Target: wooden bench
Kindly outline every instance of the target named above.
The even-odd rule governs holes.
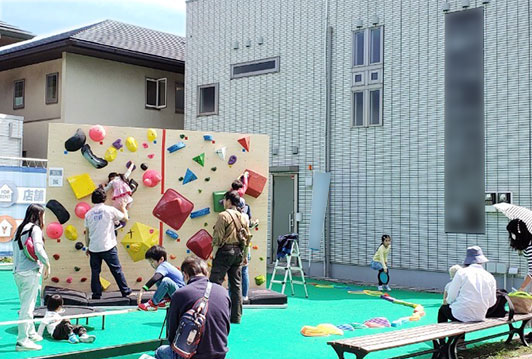
[[[508,324],[508,331],[469,341],[463,343],[470,344],[501,336],[508,335],[506,343],[510,342],[517,333],[523,345],[528,346],[527,339],[524,334],[525,325],[532,319],[532,314],[516,314],[511,322],[507,318],[491,318],[481,322],[465,323],[460,322],[438,323],[382,333],[332,341],[328,342],[336,352],[340,359],[344,359],[344,353],[354,353],[357,359],[364,358],[368,353],[425,342],[432,341],[433,349],[423,351],[395,357],[395,359],[406,358],[432,353],[432,358],[446,358],[453,359],[457,358],[457,347],[459,340],[465,338],[465,334]],[[515,327],[514,324],[521,322],[520,327]]]

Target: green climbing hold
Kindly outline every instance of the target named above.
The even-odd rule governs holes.
[[[183,177],[179,177],[178,181],[179,179],[179,181],[183,181],[184,178]]]
[[[201,154],[193,158],[193,161],[197,162],[197,163],[203,167],[204,167],[205,159],[205,153],[201,153]]]
[[[263,261],[265,259],[263,257],[259,257],[260,261]]]
[[[76,266],[75,265],[74,270],[77,272],[81,270],[81,268],[77,266]]]
[[[211,171],[213,171],[213,172],[217,170],[217,167],[211,167]]]
[[[198,193],[202,193],[202,189],[198,189]]]
[[[210,180],[210,177],[206,177],[204,180],[207,182],[211,181]]]
[[[180,134],[180,138],[183,139],[186,137],[184,134]]]
[[[208,225],[208,223],[206,221],[204,224],[204,227],[207,227]]]
[[[255,277],[255,281],[256,285],[260,286],[261,285],[265,283],[266,281],[266,279],[264,275],[260,275]]]

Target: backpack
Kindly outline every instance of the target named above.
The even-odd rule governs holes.
[[[208,310],[208,300],[212,286],[212,282],[208,282],[207,287],[203,296],[203,297],[197,300],[191,309],[187,310],[181,317],[177,328],[175,337],[171,344],[171,349],[180,356],[187,359],[195,355],[202,336],[206,319],[206,315]]]
[[[513,320],[514,312],[514,308],[513,304],[508,296],[508,292],[503,289],[497,289],[496,294],[496,302],[493,306],[489,308],[486,314],[486,318],[500,318],[505,317],[508,312],[506,310],[505,305],[508,304],[509,312],[509,321]]]
[[[33,262],[37,262],[38,258],[35,253],[34,244],[33,240],[31,236],[33,229],[35,225],[32,225],[30,229],[23,232],[16,239],[18,243],[19,249],[23,251],[25,255],[29,260]],[[28,236],[25,242],[23,244],[21,237],[26,234],[28,234]]]
[[[240,218],[237,222],[231,212],[227,211],[231,217],[236,228],[236,232],[237,238],[239,242],[240,247],[242,250],[249,245],[249,241],[251,237],[249,236],[247,231],[242,224]]]

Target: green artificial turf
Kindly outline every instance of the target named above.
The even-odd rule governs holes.
[[[302,286],[296,284],[296,295],[292,298],[289,287],[285,292],[289,294],[287,309],[245,309],[241,325],[232,325],[229,340],[228,359],[267,358],[292,359],[305,357],[312,358],[337,358],[333,348],[326,344],[329,340],[379,333],[385,331],[397,330],[397,328],[369,329],[358,329],[354,331],[346,331],[343,336],[317,337],[305,337],[300,334],[301,328],[305,325],[315,326],[322,323],[330,323],[336,325],[364,321],[374,317],[386,317],[391,321],[412,314],[413,308],[391,303],[382,299],[362,294],[349,294],[347,290],[359,291],[363,289],[375,290],[375,287],[360,287],[355,285],[326,282],[318,282],[334,286],[331,288],[321,288],[308,284],[309,298],[305,299]],[[26,358],[129,343],[157,338],[164,318],[164,311],[157,312],[138,312],[106,317],[106,330],[101,331],[101,321],[98,317],[90,320],[91,329],[89,333],[98,336],[94,344],[80,344],[72,345],[65,341],[54,341],[47,337],[43,342],[43,351],[19,353],[14,351],[17,330],[16,326],[0,326],[0,359]],[[423,305],[427,315],[417,322],[410,322],[398,328],[407,328],[434,323],[441,303],[441,295],[437,294],[399,290],[392,290],[391,295],[399,299]],[[0,282],[4,284],[0,300],[0,321],[16,320],[19,301],[11,272],[0,272]],[[431,343],[420,344],[369,354],[367,359],[386,358],[431,348]],[[482,336],[503,331],[506,327],[501,327],[488,331],[482,331],[477,335]],[[120,359],[137,359],[140,354],[123,355]],[[354,355],[346,354],[346,358],[354,358]],[[280,290],[280,286],[274,286],[275,290]],[[472,340],[474,335],[467,337]]]

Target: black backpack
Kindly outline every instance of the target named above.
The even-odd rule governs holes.
[[[514,312],[514,308],[513,304],[508,296],[508,292],[503,289],[497,289],[496,294],[496,302],[493,306],[488,309],[486,316],[488,318],[500,318],[505,317],[507,313],[509,313],[509,321],[513,320]],[[505,305],[508,304],[509,312],[506,311]]]
[[[179,322],[174,340],[171,344],[172,350],[180,356],[188,359],[195,355],[198,346],[200,342],[206,320],[206,316],[208,309],[208,301],[212,285],[209,281],[203,297],[197,300],[193,307],[184,313]]]

